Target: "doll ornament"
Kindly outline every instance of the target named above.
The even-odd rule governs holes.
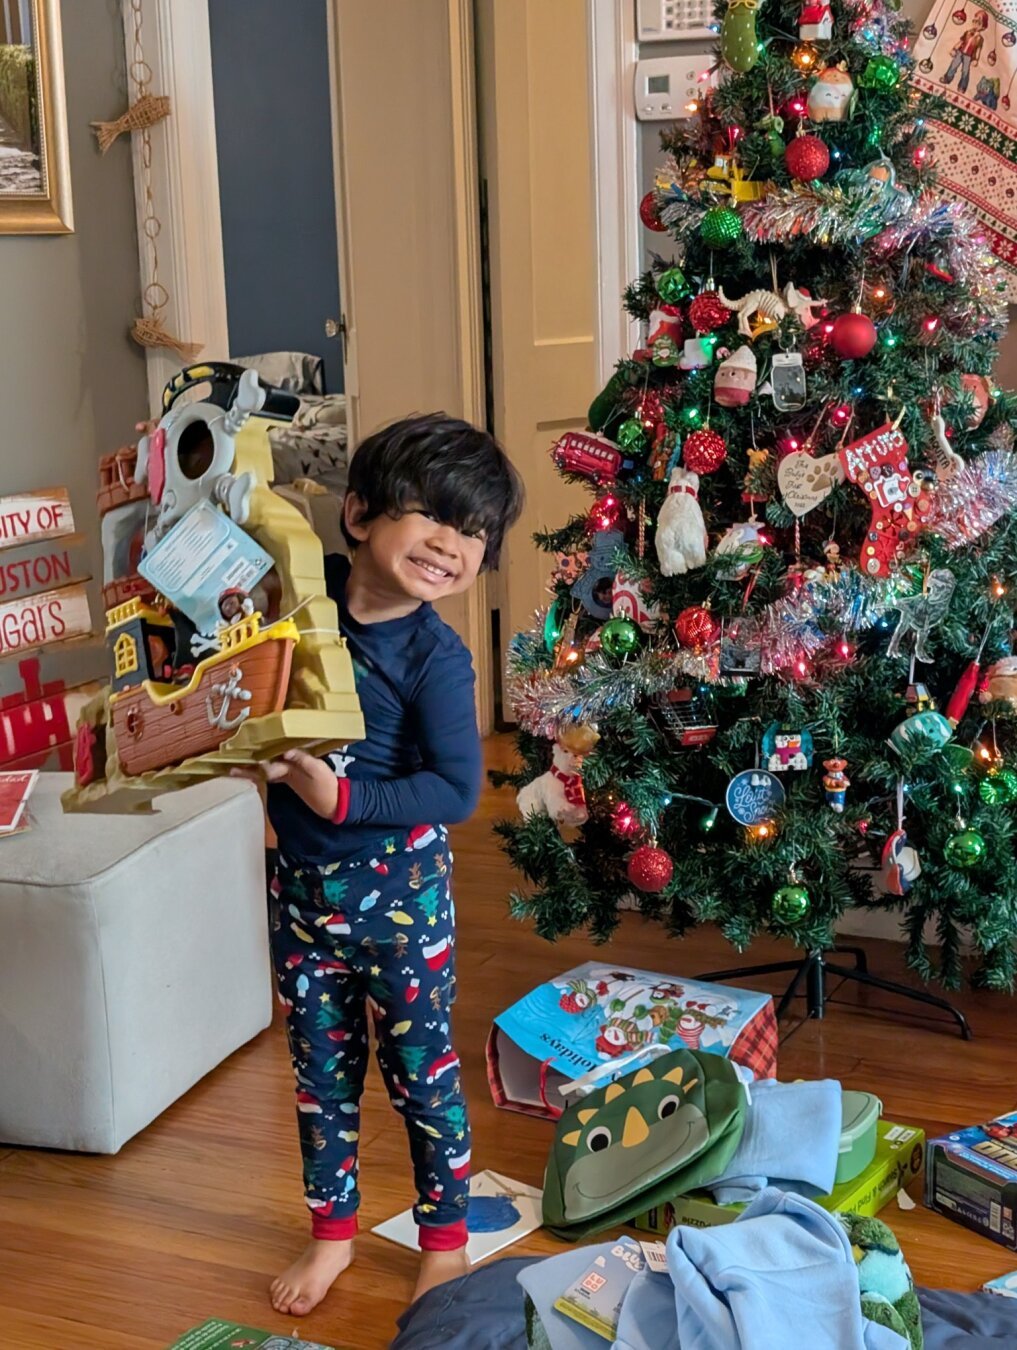
[[[757,366],[755,357],[750,347],[743,345],[721,362],[714,379],[714,401],[722,407],[741,407],[747,404],[755,387],[757,374]]]

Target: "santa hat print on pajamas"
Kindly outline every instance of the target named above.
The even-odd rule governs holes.
[[[436,842],[438,838],[437,832],[432,826],[424,825],[413,828],[409,833],[406,851],[413,851],[425,848]]]
[[[347,935],[351,934],[351,927],[341,912],[328,915],[324,915],[315,920],[315,926],[320,927],[324,926],[327,932],[333,935]]]
[[[455,1050],[450,1050],[430,1064],[426,1078],[426,1084],[431,1085],[446,1073],[459,1067],[460,1062]]]
[[[443,937],[437,943],[422,947],[422,954],[429,969],[436,971],[443,967],[448,962],[451,945],[449,937]]]
[[[319,1199],[315,1197],[305,1196],[305,1202],[307,1206],[316,1215],[322,1218],[326,1218],[331,1215],[334,1205],[334,1200]]]
[[[458,1180],[463,1180],[470,1172],[471,1153],[468,1148],[464,1153],[449,1159],[449,1167],[454,1177]]]
[[[296,1094],[297,1110],[302,1113],[313,1114],[322,1114],[322,1108],[317,1099],[311,1094],[304,1090],[298,1090]]]
[[[319,962],[316,966],[314,972],[316,979],[329,975],[343,975],[351,973],[347,963],[337,959],[327,959]]]

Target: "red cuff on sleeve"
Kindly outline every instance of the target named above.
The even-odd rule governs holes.
[[[421,1251],[448,1251],[459,1250],[467,1245],[468,1235],[466,1220],[461,1220],[454,1223],[442,1226],[420,1225],[418,1229],[419,1244]]]
[[[350,802],[350,781],[345,778],[337,778],[338,792],[336,809],[332,818],[333,823],[345,823],[348,814]]]

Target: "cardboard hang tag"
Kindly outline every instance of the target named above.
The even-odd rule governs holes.
[[[795,451],[785,456],[779,463],[777,472],[778,486],[787,507],[799,519],[821,504],[839,482],[843,481],[843,471],[837,454],[833,453],[816,458],[804,451]]]

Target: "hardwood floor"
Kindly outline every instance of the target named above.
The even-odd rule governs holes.
[[[308,1230],[300,1190],[290,1071],[279,1026],[247,1045],[113,1158],[0,1148],[0,1348],[9,1350],[161,1350],[190,1326],[214,1315],[285,1333],[298,1325],[273,1313],[265,1297],[266,1284],[302,1247]],[[876,1091],[893,1119],[921,1124],[931,1133],[1013,1109],[1013,1001],[1001,995],[967,994],[958,1000],[969,1014],[977,1039],[966,1045],[949,1026],[926,1019],[891,998],[845,987],[823,1023],[786,1023],[780,1057],[781,1078],[835,1076],[846,1085]],[[457,1035],[473,1117],[475,1163],[539,1185],[552,1130],[543,1122],[494,1110],[485,1081],[484,1044],[491,1017],[537,982],[591,956],[590,944],[578,937],[550,947],[508,918],[505,904],[514,876],[490,837],[489,822],[512,809],[511,794],[488,791],[476,819],[457,835],[457,905],[460,927]],[[386,1346],[412,1286],[415,1256],[367,1233],[360,1239],[356,1264],[321,1308],[299,1323],[299,1333],[330,1345],[370,1350]],[[909,1213],[892,1206],[883,1214],[899,1234],[917,1280],[966,1290],[1017,1266],[1016,1256],[919,1207]],[[364,1229],[408,1205],[413,1197],[404,1139],[373,1068],[362,1122]],[[731,951],[713,929],[672,944],[635,916],[629,916],[608,952],[619,961],[685,975],[731,963]],[[903,980],[899,948],[890,943],[867,943],[874,971]],[[538,1234],[513,1252],[554,1252],[556,1240]],[[753,961],[789,953],[768,941],[752,950]],[[506,759],[508,742],[491,742],[491,763]],[[778,976],[759,987],[781,988]]]

